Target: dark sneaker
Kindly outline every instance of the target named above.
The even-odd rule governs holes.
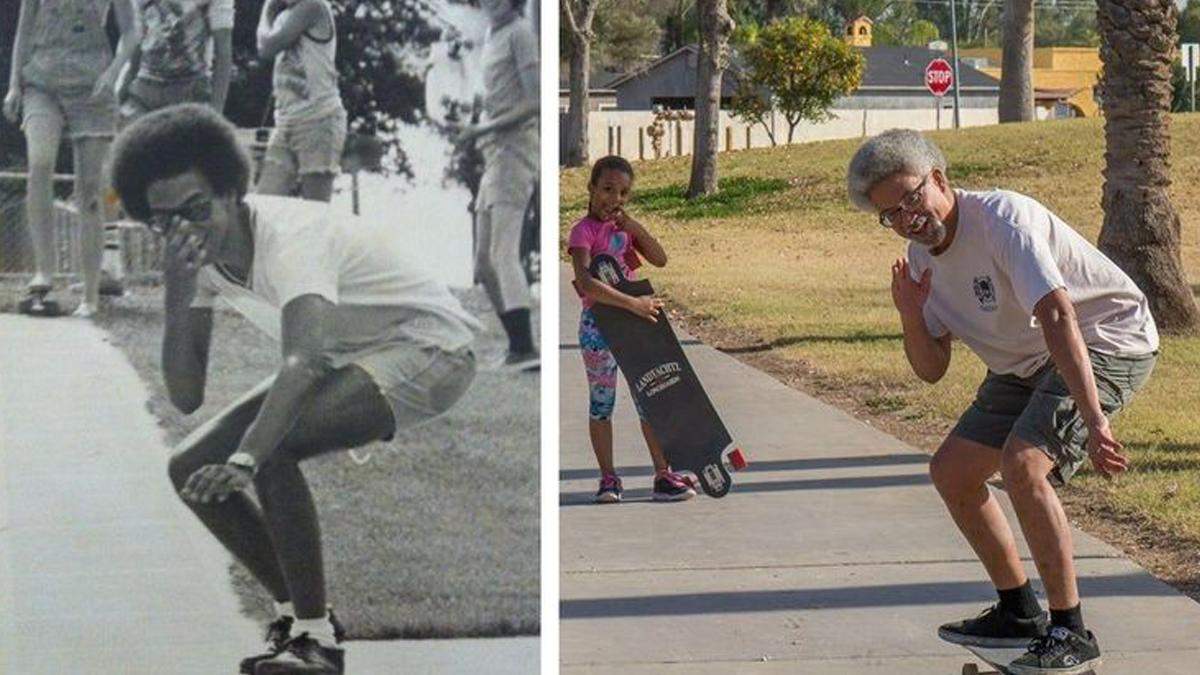
[[[696,493],[694,485],[690,478],[667,469],[656,473],[654,481],[652,498],[656,501],[681,501],[693,498]]]
[[[1086,631],[1086,636],[1082,636],[1064,627],[1054,625],[1046,636],[1037,638],[1030,643],[1027,653],[1015,660],[1007,666],[1008,670],[1016,675],[1077,675],[1089,672],[1101,664],[1101,655],[1097,640],[1091,631]]]
[[[254,675],[344,675],[344,650],[334,647],[325,647],[309,637],[307,632],[301,634],[287,641],[281,653],[269,659],[261,661],[255,666]]]
[[[267,625],[265,652],[245,658],[240,662],[239,673],[246,675],[254,675],[255,667],[258,663],[275,657],[283,651],[290,636],[290,630],[294,620],[291,616],[281,616]]]
[[[938,630],[938,637],[952,644],[1002,648],[1025,647],[1034,639],[1043,636],[1048,627],[1048,619],[1045,612],[1041,612],[1035,618],[1021,618],[1001,610],[999,605],[993,605],[975,618],[941,625]]]
[[[523,372],[535,371],[540,370],[540,354],[535,350],[528,352],[521,353],[513,352],[508,352],[501,368],[506,371]]]
[[[599,487],[595,497],[595,502],[600,503],[616,503],[621,502],[623,490],[620,478],[615,474],[604,474],[600,480]]]
[[[256,665],[260,662],[276,657],[283,652],[290,637],[290,632],[294,619],[289,616],[283,616],[270,623],[267,628],[266,641],[266,649],[263,653],[243,659],[240,664],[239,673],[246,675],[254,675]],[[340,644],[345,638],[345,629],[330,606],[328,610],[329,620],[333,628],[335,640]]]

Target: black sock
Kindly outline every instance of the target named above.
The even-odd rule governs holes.
[[[528,353],[534,351],[530,319],[530,310],[526,308],[521,308],[502,313],[499,317],[509,339],[509,351],[515,353]]]
[[[1081,605],[1077,604],[1073,608],[1062,610],[1051,609],[1050,612],[1052,626],[1064,627],[1081,636],[1086,637],[1085,627],[1082,618]]]
[[[999,597],[1001,609],[1011,615],[1023,618],[1032,618],[1037,616],[1041,613],[1041,609],[1030,582],[1027,580],[1023,585],[1015,588],[1003,590],[997,590]]]

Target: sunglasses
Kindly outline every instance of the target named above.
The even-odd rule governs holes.
[[[209,199],[201,199],[189,203],[175,209],[158,211],[153,212],[146,221],[147,228],[159,235],[165,235],[169,232],[181,221],[196,222],[205,222],[211,219],[213,211],[213,201]]]
[[[910,212],[919,207],[923,198],[922,193],[931,173],[925,176],[916,187],[904,195],[896,206],[884,211],[879,214],[879,223],[883,228],[893,229],[900,215],[904,212]]]

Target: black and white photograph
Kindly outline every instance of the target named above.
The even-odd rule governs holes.
[[[0,671],[7,673],[241,673],[245,674],[536,673],[540,667],[540,249],[539,168],[540,14],[537,0],[4,0],[0,13],[0,369]]]

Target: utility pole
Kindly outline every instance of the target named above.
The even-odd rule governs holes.
[[[953,85],[954,106],[953,121],[953,125],[955,129],[960,128],[960,86],[959,61],[957,45],[957,31],[956,10],[955,8],[956,0],[950,0],[952,58],[953,76],[954,80]]]

